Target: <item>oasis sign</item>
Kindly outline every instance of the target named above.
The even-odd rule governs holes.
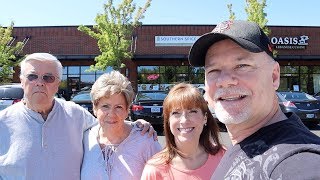
[[[306,49],[306,47],[308,44],[309,37],[305,35],[301,35],[303,36],[289,37],[273,37],[270,39],[271,43],[275,49],[290,49],[294,50],[303,49],[301,50]]]

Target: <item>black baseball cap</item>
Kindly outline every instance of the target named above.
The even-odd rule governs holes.
[[[229,20],[218,24],[211,32],[203,35],[198,39],[196,41],[191,48],[189,54],[189,61],[190,65],[195,66],[204,66],[206,53],[210,46],[219,41],[226,39],[230,39],[236,43],[243,48],[251,52],[256,53],[265,51],[269,56],[273,57],[272,49],[271,48],[270,41],[268,37],[259,26],[259,25],[253,22],[238,20],[233,21]]]

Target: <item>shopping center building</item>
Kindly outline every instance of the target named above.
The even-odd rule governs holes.
[[[129,50],[133,51],[133,58],[130,60],[124,60],[126,68],[122,70],[133,84],[136,91],[147,90],[165,90],[175,83],[185,81],[193,84],[200,85],[204,83],[204,71],[202,67],[191,67],[188,62],[188,52],[192,44],[200,35],[210,31],[216,26],[213,25],[143,25],[137,28],[132,37],[132,44]],[[91,86],[98,77],[103,73],[112,70],[108,67],[106,71],[88,72],[89,66],[95,63],[94,58],[100,54],[96,41],[87,35],[77,30],[77,26],[52,26],[48,27],[15,27],[13,35],[14,37],[12,44],[18,41],[24,42],[24,46],[22,50],[22,55],[37,52],[48,52],[58,57],[64,67],[63,72],[63,76],[60,91],[69,95]],[[269,26],[271,32],[269,35],[273,48],[277,53],[276,60],[281,64],[281,79],[280,90],[304,91],[313,94],[320,91],[320,27],[298,26]],[[15,73],[13,76],[13,82],[19,82],[19,68],[15,68]]]

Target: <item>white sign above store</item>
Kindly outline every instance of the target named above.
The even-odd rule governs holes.
[[[308,44],[309,37],[306,35],[302,35],[300,36],[296,36],[292,37],[292,36],[271,37],[270,41],[274,46],[275,49],[305,49]],[[155,46],[192,46],[193,44],[200,36],[155,36]]]
[[[305,35],[301,35],[303,36],[290,37],[292,36],[284,37],[272,37],[270,40],[273,45],[274,45],[275,49],[306,49],[306,47],[308,44],[309,37]]]
[[[192,46],[192,44],[201,36],[155,36],[155,46]]]

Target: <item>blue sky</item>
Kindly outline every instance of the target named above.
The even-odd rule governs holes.
[[[96,14],[103,12],[103,4],[107,0],[1,0],[0,23],[1,26],[8,26],[12,20],[16,26],[45,26],[84,25],[93,25]],[[153,0],[150,8],[148,9],[144,19],[142,20],[143,24],[216,24],[229,18],[227,4],[233,3],[233,10],[236,14],[236,19],[246,19],[246,14],[244,9],[245,5],[245,0]],[[320,0],[307,0],[303,1],[297,0],[267,0],[267,6],[266,11],[269,25],[302,26],[320,26]],[[142,0],[136,0],[136,5],[141,5],[146,1]],[[119,0],[115,0],[117,3]]]

